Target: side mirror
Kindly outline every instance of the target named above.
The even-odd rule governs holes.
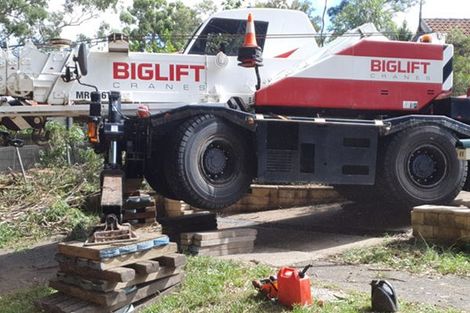
[[[77,62],[82,76],[86,76],[88,72],[88,66],[87,61],[88,51],[87,46],[83,43],[81,43],[79,47],[78,54],[73,60]]]

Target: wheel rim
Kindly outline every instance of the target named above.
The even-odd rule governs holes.
[[[208,143],[204,149],[202,155],[200,162],[200,166],[205,178],[212,183],[217,184],[222,184],[231,180],[235,175],[235,160],[232,146],[227,142],[223,140],[215,140]]]
[[[447,173],[447,159],[444,153],[439,147],[432,145],[423,145],[416,148],[409,156],[407,166],[408,175],[413,183],[418,186],[424,188],[431,188],[442,182]]]

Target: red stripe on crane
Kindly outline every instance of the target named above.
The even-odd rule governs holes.
[[[442,85],[438,83],[418,83],[383,81],[375,81],[305,78],[290,77],[277,82],[256,92],[255,106],[280,106],[294,108],[317,108],[340,109],[372,110],[377,111],[381,110],[404,111],[404,101],[417,101],[417,109],[408,111],[417,111],[421,109],[442,92]]]
[[[287,58],[291,55],[296,51],[299,49],[297,48],[296,48],[292,50],[281,54],[274,57],[277,58]]]
[[[443,45],[439,45],[426,43],[415,43],[395,41],[376,41],[364,39],[360,41],[356,44],[337,53],[337,55],[366,56],[372,57],[397,58],[411,58],[416,59],[439,60],[443,60]]]

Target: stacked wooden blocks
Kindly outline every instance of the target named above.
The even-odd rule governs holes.
[[[184,201],[176,200],[165,198],[164,203],[165,210],[167,218],[168,217],[174,217],[184,215],[193,214],[194,212],[191,208],[189,204],[185,203]]]
[[[454,241],[470,242],[470,209],[465,207],[440,206],[434,205],[423,205],[414,208],[411,214],[412,227],[414,236],[428,240],[441,241]]]
[[[180,251],[194,255],[215,256],[229,255],[234,254],[249,253],[253,252],[255,242],[257,234],[257,229],[242,228],[238,229],[229,229],[207,232],[185,233],[181,234],[180,245]]]
[[[155,222],[156,214],[156,206],[154,198],[148,195],[141,195],[137,196],[131,196],[126,198],[123,211],[123,221],[129,223],[133,225],[142,224],[149,224]]]
[[[198,213],[173,217],[158,217],[157,220],[162,226],[163,232],[169,236],[172,241],[179,242],[180,236],[181,233],[192,232],[215,230],[217,229],[217,219],[215,213],[203,212]]]
[[[85,246],[80,242],[59,243],[58,252],[56,258],[59,264],[59,271],[56,278],[50,281],[50,287],[60,291],[38,301],[37,305],[47,312],[76,313],[132,312],[134,306],[145,304],[170,292],[183,280],[183,267],[186,262],[185,256],[177,253],[176,243],[170,243],[167,236],[159,234],[139,233],[139,240],[131,243],[115,245]]]

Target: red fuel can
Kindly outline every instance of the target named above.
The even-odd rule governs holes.
[[[312,304],[312,299],[310,285],[310,278],[304,273],[301,275],[298,270],[293,268],[284,267],[279,270],[278,277],[278,300],[281,304],[286,306],[291,307],[295,304],[302,305],[300,306]]]

